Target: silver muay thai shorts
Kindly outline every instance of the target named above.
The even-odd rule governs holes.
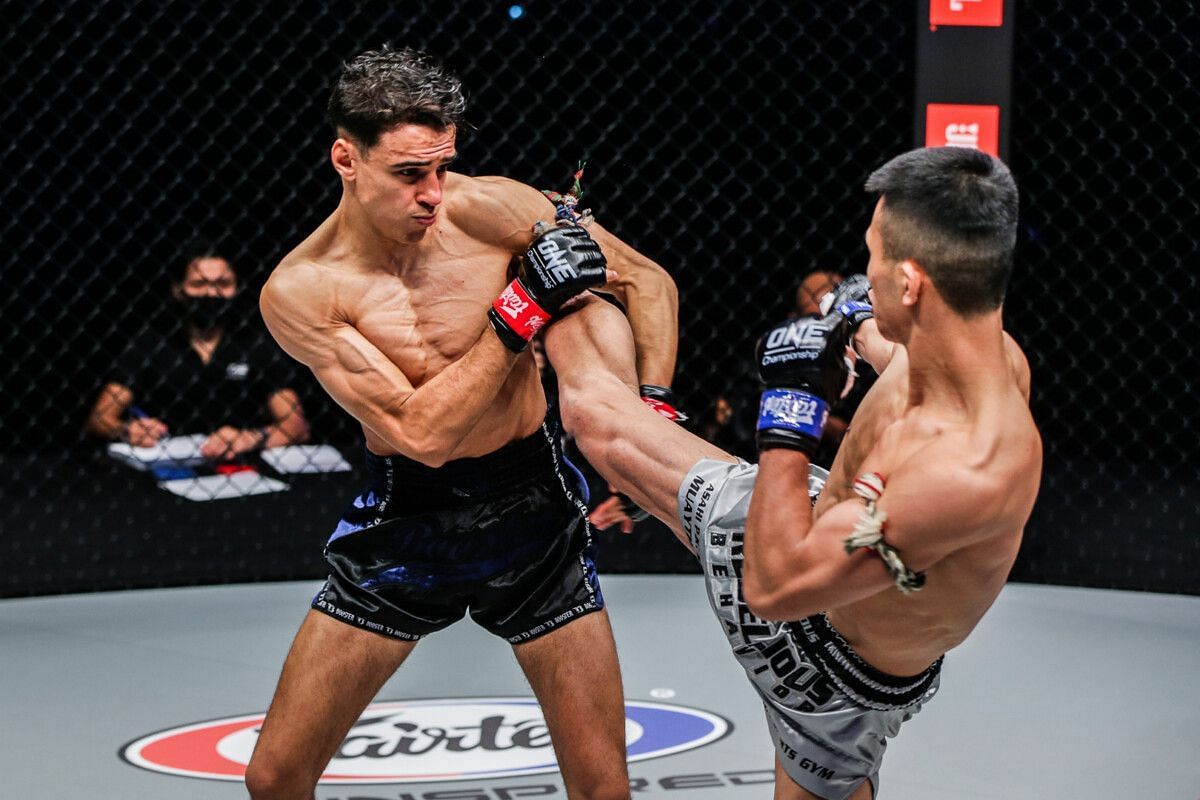
[[[825,800],[845,800],[867,779],[878,796],[880,764],[888,741],[938,690],[941,658],[918,676],[898,677],[883,673],[861,660],[822,614],[791,622],[767,622],[755,616],[744,601],[741,583],[744,531],[758,466],[703,459],[688,473],[678,492],[678,515],[703,568],[710,602],[736,657],[764,703],[767,719],[781,766],[796,783]],[[828,473],[813,466],[809,476],[809,497],[816,498]]]

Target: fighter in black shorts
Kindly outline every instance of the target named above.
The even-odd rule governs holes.
[[[327,392],[363,425],[372,485],[343,519],[327,546],[329,578],[296,636],[246,775],[253,798],[311,798],[316,781],[361,711],[423,636],[469,614],[487,629],[509,641],[542,706],[569,797],[628,798],[623,696],[613,640],[592,564],[589,527],[546,419],[546,399],[527,342],[581,292],[604,285],[624,303],[637,342],[640,380],[667,386],[674,370],[677,302],[673,283],[663,270],[594,223],[586,227],[529,186],[499,177],[471,177],[449,172],[465,107],[459,81],[422,53],[386,50],[363,53],[345,66],[330,97],[329,116],[336,133],[330,160],[343,185],[342,201],[333,214],[279,264],[261,293],[262,316],[285,351],[309,367]]]

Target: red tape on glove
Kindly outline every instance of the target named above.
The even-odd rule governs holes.
[[[514,333],[528,341],[549,322],[551,316],[532,299],[517,280],[513,280],[497,298],[493,303],[493,307],[502,317]]]

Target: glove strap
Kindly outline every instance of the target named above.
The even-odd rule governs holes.
[[[675,398],[672,390],[667,387],[650,384],[641,384],[639,388],[641,399],[649,408],[670,421],[681,425],[688,420],[688,416],[674,407]],[[616,495],[619,500],[622,510],[633,522],[637,523],[649,518],[650,514],[635,504],[628,495],[619,491]]]
[[[618,497],[622,512],[634,523],[642,522],[650,517],[649,513],[637,505],[625,493],[618,493],[616,496]]]
[[[688,421],[689,416],[675,407],[675,399],[673,391],[666,387],[648,384],[641,384],[640,389],[640,395],[643,402],[654,411],[669,420],[681,424]]]
[[[805,391],[788,389],[768,389],[761,395],[760,410],[756,430],[760,432],[767,431],[786,431],[817,442],[821,439],[828,413],[828,404],[822,399]]]
[[[504,324],[507,328],[524,342],[527,342],[550,321],[550,314],[532,299],[518,279],[514,279],[495,300],[492,305],[492,312],[495,318]]]
[[[837,306],[837,311],[844,318],[850,322],[852,330],[856,330],[863,322],[874,317],[873,308],[870,304],[857,301],[851,300],[843,303]]]

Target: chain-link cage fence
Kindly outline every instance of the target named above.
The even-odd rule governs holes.
[[[1186,109],[1196,106],[1200,30],[1195,3],[1108,3],[1078,8],[1069,3],[1037,4],[1018,10],[1011,161],[1021,184],[1023,229],[1005,318],[1030,357],[1034,372],[1033,410],[1046,442],[1046,477],[1013,577],[1048,582],[1200,593],[1200,469],[1197,465],[1197,371],[1191,350],[1199,336],[1197,281],[1188,265],[1195,261],[1200,182]]]
[[[870,169],[911,146],[915,8],[907,4],[690,1],[670,4],[353,3],[3,2],[5,180],[2,405],[3,594],[319,576],[321,543],[360,484],[361,434],[354,423],[265,338],[256,293],[273,265],[328,215],[339,197],[323,112],[331,78],[345,58],[386,42],[436,53],[463,78],[471,102],[456,169],[473,174],[503,174],[542,188],[563,188],[578,161],[587,159],[587,203],[610,229],[671,271],[681,292],[678,394],[702,424],[721,398],[744,410],[753,341],[764,325],[784,313],[801,274],[814,267],[861,272],[871,203],[860,187]],[[1183,271],[1196,209],[1196,173],[1184,152],[1182,94],[1193,93],[1195,35],[1160,8],[1076,17],[1064,9],[1021,11],[1011,163],[1023,188],[1025,222],[1008,318],[1034,365],[1034,408],[1047,442],[1047,479],[1014,578],[1196,592],[1196,448],[1187,413],[1195,380],[1186,365],[1195,284]],[[691,570],[689,556],[653,527],[603,541],[601,567],[621,571]],[[186,332],[215,305],[187,297],[225,294],[225,263],[238,283],[221,325],[228,347],[203,370]],[[224,427],[229,458],[157,459],[120,442],[161,418],[185,453],[214,444],[207,435]],[[304,445],[269,458],[262,445]],[[204,404],[184,399],[215,385]],[[194,255],[219,256],[188,272]]]

